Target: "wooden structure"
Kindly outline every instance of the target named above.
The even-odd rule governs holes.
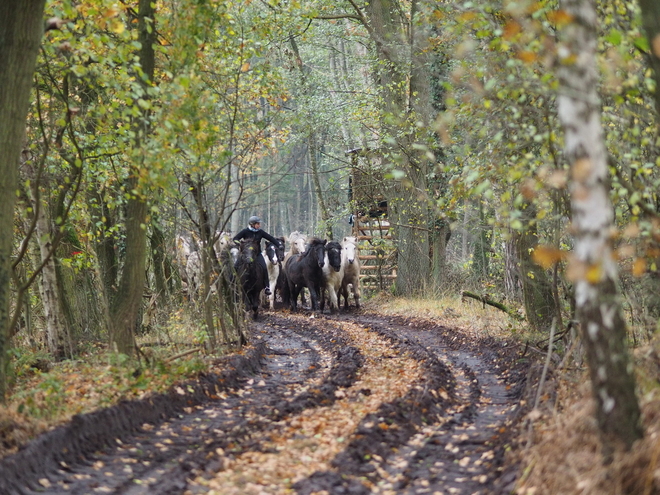
[[[371,153],[358,148],[345,152],[351,159],[351,174],[349,178],[349,199],[352,210],[352,233],[357,239],[361,267],[360,284],[363,289],[378,291],[386,290],[395,282],[397,269],[395,243],[391,226],[388,216],[387,201],[383,193],[385,189],[385,180],[381,170],[372,166],[370,158]]]

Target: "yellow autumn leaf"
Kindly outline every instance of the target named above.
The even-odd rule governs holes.
[[[558,262],[563,260],[565,257],[565,252],[551,246],[539,245],[532,251],[532,258],[535,263],[546,269],[551,267]]]
[[[241,67],[241,72],[247,72],[250,68],[250,64],[249,62],[245,62]]]
[[[124,23],[120,20],[114,20],[113,22],[112,20],[110,27],[111,31],[115,33],[116,34],[121,34],[125,31],[125,27]]]
[[[517,57],[521,60],[526,63],[531,63],[537,60],[537,54],[531,51],[527,50],[521,50],[517,53]]]
[[[547,16],[549,21],[554,24],[558,27],[562,27],[572,22],[574,18],[571,14],[564,10],[558,10],[549,12]]]
[[[120,12],[119,8],[116,5],[105,10],[104,14],[103,12],[103,17],[106,19],[112,18],[118,16]]]
[[[511,20],[505,25],[503,35],[504,39],[509,40],[521,32],[521,26],[516,20]]]
[[[598,263],[589,266],[586,272],[586,279],[590,284],[595,284],[601,281],[602,277],[602,264]]]
[[[632,272],[633,276],[637,277],[641,277],[642,276],[646,273],[647,269],[647,264],[645,259],[641,258],[638,258],[634,260],[632,267]]]

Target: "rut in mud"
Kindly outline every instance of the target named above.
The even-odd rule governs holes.
[[[285,315],[270,313],[254,324],[252,345],[244,353],[227,359],[224,374],[202,376],[199,380],[174,387],[169,394],[124,404],[83,416],[40,437],[14,455],[0,461],[0,493],[140,494],[255,493],[345,494],[402,493],[484,494],[505,491],[513,479],[514,471],[503,474],[504,453],[515,421],[520,415],[519,402],[525,388],[528,364],[511,345],[492,339],[478,339],[427,321],[362,313],[336,316]]]

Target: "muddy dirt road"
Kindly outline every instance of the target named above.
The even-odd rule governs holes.
[[[225,359],[224,372],[174,387],[169,394],[129,403],[75,418],[71,423],[41,436],[16,454],[0,461],[0,494],[97,494],[275,494],[280,493],[379,494],[483,494],[504,492],[513,479],[514,471],[503,472],[502,464],[525,384],[527,365],[511,345],[491,339],[481,339],[423,320],[363,313],[324,315],[269,313],[254,324],[252,344],[244,353]]]

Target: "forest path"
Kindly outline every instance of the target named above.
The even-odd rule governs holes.
[[[494,339],[479,339],[427,320],[360,313],[325,315],[266,313],[253,327],[253,347],[228,363],[226,375],[203,377],[202,382],[177,386],[169,396],[142,407],[119,405],[112,415],[95,414],[42,436],[19,453],[0,461],[0,493],[137,494],[233,494],[318,493],[339,494],[398,493],[485,494],[501,490],[510,480],[502,480],[501,471],[512,423],[519,415],[519,401],[525,384],[526,366],[511,345]],[[169,407],[166,420],[159,419]]]

